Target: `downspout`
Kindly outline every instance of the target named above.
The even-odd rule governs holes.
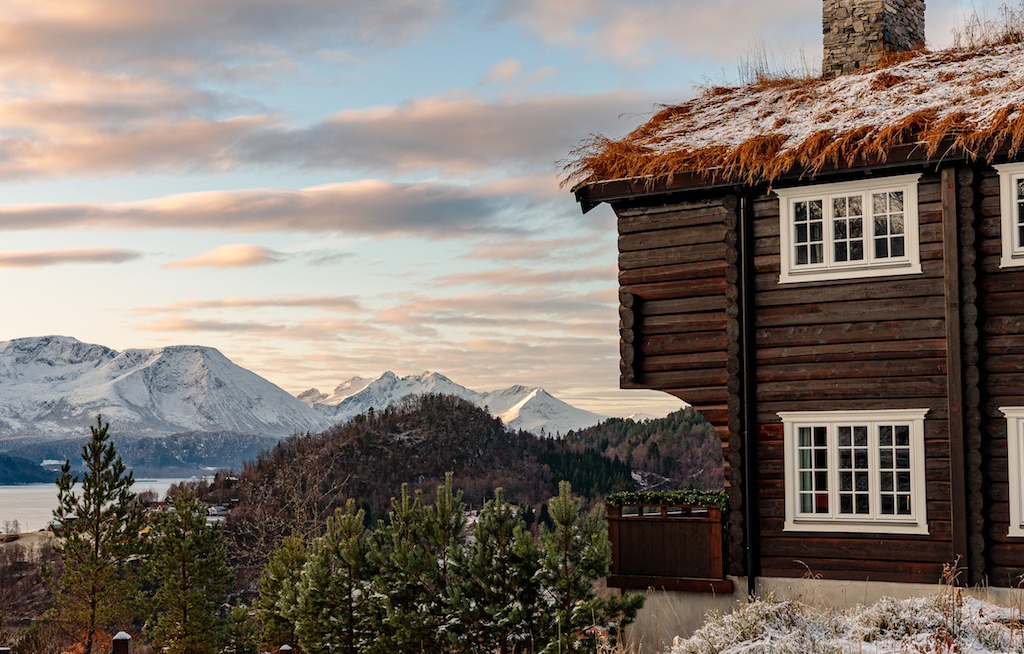
[[[740,194],[738,206],[738,254],[739,274],[737,279],[740,311],[740,357],[742,388],[741,411],[742,435],[741,445],[743,484],[743,514],[745,537],[745,552],[748,587],[747,592],[749,597],[757,592],[756,581],[760,574],[759,543],[755,479],[756,466],[754,460],[756,447],[753,441],[756,431],[756,383],[754,373],[755,338],[753,304],[754,287],[753,266],[753,231],[748,194]]]

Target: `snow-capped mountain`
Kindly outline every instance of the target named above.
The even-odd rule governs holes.
[[[373,380],[356,377],[340,384],[330,396],[311,388],[298,397],[333,422],[342,422],[371,408],[379,410],[411,395],[433,393],[456,395],[488,410],[512,429],[554,435],[594,425],[606,419],[606,416],[576,408],[554,397],[543,389],[518,385],[503,389],[484,393],[465,388],[435,371],[401,377],[390,371]]]
[[[323,429],[328,423],[323,416],[279,387],[228,360],[216,349],[198,346],[174,346],[155,349],[131,349],[120,352],[98,345],[86,344],[69,337],[51,336],[0,341],[0,439],[53,440],[82,434],[100,413],[117,431],[141,435],[162,435],[186,431],[229,431],[284,436],[298,431]]]
[[[606,417],[570,406],[539,388],[520,386],[484,393],[468,389],[433,371],[402,378],[389,371],[375,379],[353,378],[339,385],[330,396],[312,388],[296,397],[259,376],[231,362],[216,349],[199,346],[172,346],[154,349],[130,349],[122,352],[59,335],[0,341],[0,450],[84,435],[100,413],[116,433],[134,437],[158,437],[185,432],[236,433],[280,437],[304,431],[318,432],[372,408],[379,410],[410,395],[428,393],[453,394],[486,408],[511,428],[552,435],[596,424]]]

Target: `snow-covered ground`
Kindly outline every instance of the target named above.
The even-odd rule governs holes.
[[[687,639],[675,638],[671,654],[807,654],[811,653],[912,654],[950,653],[991,654],[1010,652],[1024,652],[1023,607],[1007,608],[960,595],[958,589],[950,587],[938,596],[900,600],[885,598],[870,606],[858,606],[844,611],[815,608],[794,600],[759,599],[739,607],[731,614],[710,614],[700,629]]]

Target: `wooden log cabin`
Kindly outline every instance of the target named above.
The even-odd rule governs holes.
[[[825,59],[822,78],[761,81],[741,88],[710,88],[688,103],[666,107],[622,140],[595,139],[579,149],[573,171],[574,193],[584,212],[607,202],[618,216],[621,387],[663,390],[699,409],[719,432],[724,450],[729,504],[724,531],[726,571],[749,581],[803,578],[937,584],[945,564],[959,561],[958,583],[1017,588],[1024,570],[1024,43],[929,53],[923,49],[924,1],[917,0],[824,0]]]

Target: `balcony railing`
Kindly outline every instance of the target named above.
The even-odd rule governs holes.
[[[607,513],[613,560],[608,586],[626,589],[644,589],[651,588],[678,591],[721,593],[732,593],[732,581],[724,578],[722,527],[722,511],[717,507],[653,504],[615,506],[608,504]]]

